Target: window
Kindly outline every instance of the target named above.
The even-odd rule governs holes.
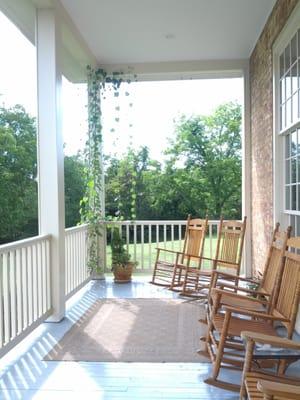
[[[280,81],[279,83],[280,87],[280,131],[283,131],[290,126],[298,121],[300,117],[299,101],[300,89],[300,77],[299,73],[300,67],[300,28],[286,47],[280,56],[279,66],[280,74],[279,73]]]
[[[281,220],[285,225],[289,224],[292,225],[294,235],[300,236],[300,41],[299,6],[291,21],[288,22],[287,27],[275,44],[273,49],[274,53],[275,112],[275,144],[274,185],[275,189],[274,196],[275,220]]]

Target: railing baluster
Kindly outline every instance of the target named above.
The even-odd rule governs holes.
[[[78,237],[78,259],[79,277],[79,285],[83,280],[83,272],[82,255],[82,239],[81,232],[79,232]]]
[[[75,256],[75,267],[76,275],[75,284],[74,288],[79,286],[79,273],[78,256],[78,244],[77,235],[74,234],[75,252],[74,250]]]
[[[37,258],[37,252],[36,245],[35,243],[32,247],[33,255],[32,260],[33,258],[33,284],[34,290],[33,288],[34,300],[34,311],[33,316],[34,320],[38,318],[38,277]]]
[[[70,277],[69,264],[70,266],[69,257],[69,236],[66,235],[65,238],[65,269],[66,273],[65,282],[65,290],[67,294],[69,291],[69,281]]]
[[[4,343],[8,343],[10,341],[11,333],[11,308],[10,303],[9,286],[9,266],[8,253],[4,253],[3,256],[3,302],[4,324]]]
[[[28,282],[28,262],[27,253],[28,249],[25,247],[26,248],[22,248],[22,275],[23,291],[23,295],[22,299],[23,303],[23,328],[26,328],[29,324],[29,320],[28,313],[29,307]]]
[[[136,257],[137,251],[136,252],[137,248],[136,250],[137,246],[137,226],[135,222],[134,227],[134,261],[136,261]]]
[[[174,249],[174,224],[171,224],[171,247],[173,251]],[[175,260],[174,255],[173,253],[172,257],[173,263]]]
[[[42,301],[42,295],[43,297],[42,288],[43,277],[42,272],[42,257],[41,250],[42,252],[41,243],[40,241],[38,244],[37,242],[37,261],[38,281],[38,317],[39,317],[43,314]]]
[[[17,315],[16,294],[16,285],[15,254],[15,250],[9,252],[9,277],[10,285],[9,283],[10,295],[10,302],[11,322],[11,338],[15,337],[17,333]]]
[[[163,241],[164,245],[163,245],[166,250],[167,247],[166,243],[167,239],[167,236],[166,223],[164,223],[163,226]],[[166,256],[166,252],[162,253],[164,254],[164,260],[166,260],[167,254]]]
[[[29,246],[27,250],[28,268],[28,319],[29,325],[33,323],[34,319],[34,305],[33,282],[33,267],[32,246]]]
[[[182,248],[182,224],[179,224],[179,244],[181,250]]]
[[[144,262],[144,224],[141,224],[141,265],[142,269],[145,269]]]
[[[126,249],[128,253],[129,251],[130,235],[129,227],[128,223],[126,226]]]
[[[150,271],[152,264],[152,226],[150,223],[148,226],[148,238],[149,248],[149,252],[148,265]]]
[[[212,258],[212,224],[209,224],[209,244],[210,252],[209,257]]]
[[[46,277],[47,283],[47,309],[50,309],[52,303],[51,284],[51,274],[50,267],[51,269],[50,260],[50,243],[48,240],[46,243],[46,273],[47,279]]]
[[[19,334],[23,329],[23,284],[24,284],[22,280],[22,249],[17,249],[16,252],[16,287],[17,291],[16,295],[17,301],[17,334]]]

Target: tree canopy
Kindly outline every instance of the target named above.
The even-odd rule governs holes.
[[[241,107],[233,102],[219,106],[210,116],[182,116],[176,124],[174,137],[170,141],[165,153],[169,157],[164,165],[150,158],[148,149],[143,147],[135,151],[131,150],[120,160],[113,158],[106,157],[106,211],[108,215],[121,215],[126,219],[131,219],[131,212],[132,200],[135,199],[136,213],[136,219],[185,219],[188,213],[197,216],[203,216],[208,213],[209,218],[218,219],[221,214],[226,218],[241,218]]]
[[[129,149],[121,159],[109,156],[105,156],[106,216],[121,216],[125,219],[168,220],[185,219],[188,213],[200,217],[206,214],[212,219],[218,219],[221,214],[226,218],[241,218],[241,107],[233,102],[218,107],[210,116],[182,116],[176,123],[174,133],[165,152],[166,158],[165,162],[150,159],[149,148],[143,147],[137,150]],[[37,234],[38,229],[36,131],[35,119],[29,116],[21,105],[8,109],[0,107],[0,243],[6,242]],[[65,157],[65,191],[66,227],[77,225],[80,220],[80,200],[84,195],[84,173],[86,166],[80,154]]]
[[[37,183],[37,170],[36,125],[35,119],[29,116],[21,105],[17,105],[11,108],[0,107],[0,243],[4,243],[36,235],[38,232],[38,206]],[[79,204],[84,192],[83,173],[84,165],[79,155],[75,156],[65,157],[65,189],[66,223],[67,227],[76,225],[80,221],[79,210]]]
[[[227,217],[239,217],[241,212],[241,107],[234,103],[228,103],[218,107],[211,116],[196,116],[189,118],[183,116],[177,125],[175,138],[170,142],[170,146],[166,152],[171,158],[169,163],[174,166],[182,164],[184,172],[195,178],[190,181],[192,192],[194,184],[198,188],[197,193],[200,203],[202,199],[210,218],[217,218],[222,214]]]

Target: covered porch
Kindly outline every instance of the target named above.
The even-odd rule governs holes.
[[[276,0],[245,2],[230,0],[228,4],[203,1],[186,10],[176,3],[174,24],[165,28],[154,43],[146,42],[153,33],[150,23],[147,36],[130,46],[134,51],[123,54],[124,43],[97,43],[96,37],[104,38],[109,30],[104,26],[98,31],[97,15],[113,16],[115,11],[107,2],[87,2],[27,0],[21,3],[16,0],[1,0],[0,8],[36,46],[38,67],[37,75],[38,89],[39,236],[0,246],[0,350],[2,373],[0,380],[0,398],[19,399],[75,398],[84,395],[97,399],[141,398],[146,399],[164,398],[169,399],[199,398],[234,399],[237,395],[204,385],[203,381],[210,371],[210,364],[131,364],[47,362],[42,360],[45,353],[83,314],[96,299],[115,297],[175,297],[174,293],[149,286],[147,282],[153,266],[153,250],[159,242],[165,247],[172,246],[183,237],[180,233],[185,221],[140,221],[119,223],[125,235],[127,247],[132,246],[133,258],[139,263],[133,282],[125,286],[115,286],[110,275],[109,257],[105,234],[99,244],[104,271],[108,274],[105,282],[91,281],[87,263],[87,225],[65,229],[64,218],[63,146],[61,132],[60,90],[62,73],[74,82],[86,82],[86,66],[103,67],[110,73],[119,70],[136,74],[138,80],[155,80],[236,77],[242,77],[244,82],[243,135],[243,215],[247,215],[248,221],[244,255],[244,275],[261,273],[274,222],[279,221],[283,227],[293,225],[295,235],[300,235],[299,208],[285,204],[283,186],[293,196],[292,186],[299,182],[285,182],[278,160],[285,164],[282,142],[275,135],[279,133],[287,134],[279,124],[278,110],[284,109],[278,97],[273,104],[273,96],[278,96],[278,86],[272,93],[272,78],[276,78],[273,43],[280,33],[298,32],[298,50],[300,39],[299,28],[299,1]],[[149,10],[145,1],[140,4],[141,11],[130,2],[130,12],[133,20],[141,22]],[[157,14],[151,6],[152,18],[165,20],[174,3],[168,1]],[[213,254],[212,232],[218,221],[210,221],[207,252]],[[299,131],[300,110],[296,118],[291,120],[288,126]],[[188,16],[184,30],[172,31],[184,22],[182,17],[186,11]],[[201,30],[194,32],[191,28],[200,17]],[[121,24],[121,17],[119,37],[130,28]],[[299,78],[300,49],[297,54],[297,73]],[[177,35],[182,35],[173,47],[170,43]],[[193,44],[187,51],[181,51],[189,41]],[[222,34],[228,30],[229,34],[223,41]],[[298,84],[295,97],[299,97],[300,89]],[[121,4],[118,16],[125,12]],[[188,21],[194,13],[196,21]],[[143,32],[142,26],[137,26],[138,32]]]

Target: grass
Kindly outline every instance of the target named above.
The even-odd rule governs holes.
[[[135,244],[129,244],[128,248],[132,259],[138,262],[136,269],[137,272],[140,272],[152,270],[156,257],[157,252],[156,249],[157,247],[164,248],[176,251],[182,251],[183,241],[176,240],[178,241],[167,241],[166,243],[162,242],[156,243],[157,242],[152,242],[150,247],[149,243],[139,244],[133,245]],[[204,247],[204,256],[210,257],[214,255],[217,241],[217,236],[215,235],[209,241],[209,238],[206,239]],[[111,265],[111,250],[110,246],[107,246],[107,270],[109,270]],[[173,255],[169,254],[165,252],[161,252],[162,258],[167,261],[173,261]],[[206,261],[206,266],[204,263],[204,267],[210,267],[210,263]]]

